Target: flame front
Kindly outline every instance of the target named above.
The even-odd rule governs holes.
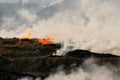
[[[41,38],[43,39],[39,39],[39,43],[43,45],[46,45],[54,43],[53,42],[53,40],[49,38]]]
[[[44,38],[39,39],[38,42],[43,45],[53,44],[55,40],[55,37],[54,36],[49,34],[50,35],[48,35]]]
[[[43,38],[39,38],[37,41],[38,43],[44,45],[53,44],[55,40],[56,40],[58,39],[54,36],[52,35],[54,34],[49,34]],[[25,37],[24,35],[21,39],[20,37],[20,41],[22,39],[32,39],[33,37],[32,31],[29,29],[27,29],[26,32]]]

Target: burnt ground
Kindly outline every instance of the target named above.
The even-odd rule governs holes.
[[[51,54],[56,53],[56,51],[62,47],[62,45],[58,43],[54,44],[44,45],[42,45],[36,42],[36,39],[26,39],[21,42],[18,38],[14,38],[6,39],[1,38],[0,41],[0,80],[15,80],[21,77],[28,76],[30,76],[34,78],[39,76],[40,77],[43,79],[47,77],[51,74],[52,74],[56,73],[59,66],[61,66],[63,67],[63,71],[67,74],[69,74],[73,68],[74,69],[80,67],[86,60],[90,58],[94,58],[96,64],[97,63],[99,65],[109,64],[117,68],[119,68],[120,61],[120,57],[115,55],[107,54],[94,53],[86,50],[80,50],[80,49],[68,52],[63,56],[56,56]],[[118,71],[119,73],[120,71],[120,70]]]

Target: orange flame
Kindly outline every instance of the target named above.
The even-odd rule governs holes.
[[[39,43],[43,45],[46,45],[54,43],[52,42],[54,41],[49,38],[42,38],[44,39],[39,39]]]
[[[32,39],[33,35],[31,30],[29,29],[27,29],[26,32],[25,36],[24,36],[20,39],[24,39],[24,38],[28,39]]]
[[[38,43],[44,45],[53,44],[56,39],[57,41],[57,38],[51,34],[47,35],[46,37],[38,39],[39,40],[36,40]],[[33,37],[32,31],[29,29],[26,30],[26,35],[21,38],[20,39],[20,40],[25,39],[32,39]]]
[[[55,40],[55,37],[52,35],[48,35],[44,38],[42,38],[38,40],[39,43],[43,45],[53,44]]]

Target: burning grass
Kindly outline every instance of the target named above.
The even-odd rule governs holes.
[[[0,54],[1,56],[10,57],[31,57],[40,56],[51,55],[56,52],[57,49],[61,48],[61,44],[56,43],[55,45],[54,43],[49,40],[51,39],[42,39],[40,40],[42,41],[44,40],[44,44],[38,41],[41,39],[33,39],[23,38],[22,39],[16,38],[4,38],[6,39],[1,38],[0,41]]]

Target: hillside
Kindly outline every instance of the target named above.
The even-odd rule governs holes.
[[[69,74],[71,70],[81,66],[86,60],[90,58],[94,58],[95,62],[99,65],[109,64],[114,66],[117,68],[119,68],[120,58],[119,56],[109,54],[105,54],[95,53],[85,50],[80,50],[80,49],[68,52],[63,56],[52,55],[59,49],[62,48],[62,44],[58,43],[54,43],[45,45],[42,44],[37,42],[37,39],[24,39],[20,40],[17,38],[12,38],[6,39],[0,38],[0,80],[15,80],[21,77],[26,76],[31,76],[34,78],[38,76],[42,78],[43,79],[50,75],[52,72],[52,74],[56,73],[59,66],[63,66],[64,72],[68,74]],[[120,69],[117,71],[120,72]]]

